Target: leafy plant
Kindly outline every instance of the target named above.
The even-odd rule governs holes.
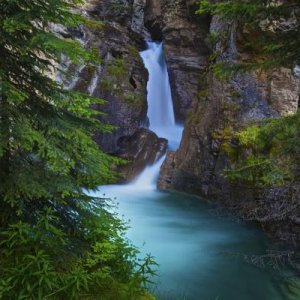
[[[247,53],[253,54],[241,61],[238,57],[228,61],[221,56],[226,49],[215,51],[211,57],[210,68],[216,77],[220,80],[228,80],[240,72],[250,72],[259,68],[266,69],[277,68],[283,66],[293,67],[300,62],[299,42],[300,26],[300,13],[298,0],[281,1],[277,2],[270,0],[259,1],[253,0],[239,1],[235,0],[225,1],[216,1],[201,0],[197,14],[206,14],[217,15],[230,26],[234,24],[239,37],[243,37],[239,47],[247,47]],[[298,180],[300,167],[299,162],[299,113],[293,116],[268,120],[260,124],[251,126],[225,139],[223,145],[223,149],[231,159],[231,167],[223,172],[226,177],[233,181],[243,182],[254,186],[279,185]],[[241,97],[234,92],[233,97]]]

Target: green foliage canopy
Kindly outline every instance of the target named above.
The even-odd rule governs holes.
[[[109,131],[111,127],[100,123],[95,117],[99,112],[93,109],[94,105],[102,104],[103,100],[93,98],[77,92],[64,90],[61,84],[50,77],[59,67],[63,53],[75,64],[98,63],[97,52],[84,50],[79,42],[69,39],[63,39],[49,30],[49,24],[61,24],[67,27],[74,27],[92,22],[83,18],[78,12],[78,6],[84,1],[78,0],[1,0],[0,6],[0,212],[0,299],[137,299],[145,293],[143,286],[148,280],[152,258],[148,257],[145,262],[139,262],[136,258],[137,251],[124,238],[125,225],[112,213],[108,212],[106,200],[86,195],[85,190],[95,190],[98,185],[108,183],[115,179],[115,175],[110,168],[120,161],[102,152],[92,138],[96,131]]]

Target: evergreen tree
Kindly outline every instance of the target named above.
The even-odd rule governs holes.
[[[95,117],[98,113],[92,108],[92,104],[102,104],[102,100],[92,98],[77,92],[64,90],[61,85],[50,77],[60,63],[62,54],[66,55],[76,64],[97,62],[97,52],[84,50],[79,42],[69,39],[63,39],[49,31],[49,24],[53,23],[73,27],[83,23],[87,26],[98,26],[83,18],[79,13],[75,13],[82,0],[1,0],[0,5],[0,205],[0,299],[136,299],[145,293],[142,286],[148,279],[147,271],[152,261],[150,256],[139,266],[136,256],[136,250],[124,238],[125,225],[113,214],[108,212],[106,201],[86,195],[85,190],[94,190],[100,184],[111,182],[115,178],[110,167],[119,161],[103,153],[92,138],[96,130],[108,131],[110,127],[100,123]]]

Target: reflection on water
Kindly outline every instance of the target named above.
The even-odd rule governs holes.
[[[119,213],[124,216],[126,220],[130,219],[131,228],[128,232],[128,236],[141,250],[144,254],[151,253],[160,265],[155,291],[161,299],[216,300],[275,300],[300,299],[299,295],[294,295],[288,290],[288,286],[272,270],[260,269],[247,263],[237,256],[229,256],[225,253],[256,254],[263,254],[269,249],[276,249],[275,245],[256,227],[248,224],[239,224],[233,221],[217,218],[211,214],[209,204],[197,198],[180,194],[163,193],[153,190],[139,190],[134,186],[106,186],[100,188],[99,196],[104,194],[112,198],[117,197],[119,204]]]

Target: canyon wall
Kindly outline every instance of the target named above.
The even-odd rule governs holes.
[[[145,12],[145,24],[151,33],[153,38],[157,38],[163,40],[168,69],[176,119],[179,122],[183,122],[190,107],[191,107],[193,100],[197,98],[198,92],[203,86],[203,75],[206,68],[210,51],[206,42],[207,35],[209,31],[210,17],[206,16],[196,16],[195,11],[196,7],[193,1],[176,0],[172,1],[159,1],[147,0],[147,4]]]

